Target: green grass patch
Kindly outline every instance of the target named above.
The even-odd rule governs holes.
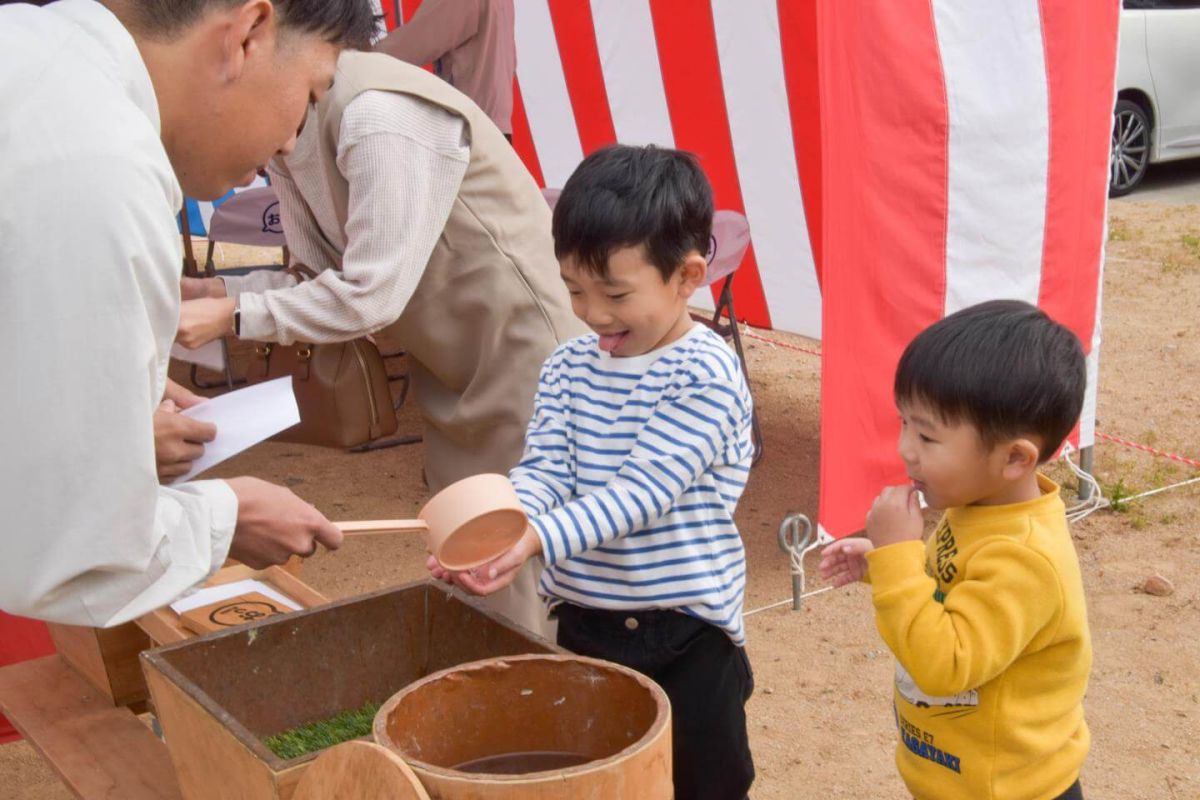
[[[372,732],[373,720],[381,704],[368,702],[358,709],[345,711],[331,718],[290,729],[263,739],[265,745],[280,758],[290,759],[368,735]]]
[[[1111,508],[1114,512],[1123,513],[1129,510],[1129,503],[1128,498],[1136,493],[1127,487],[1123,478],[1120,478],[1115,484],[1108,487],[1107,493]]]
[[[1181,235],[1181,241],[1185,248],[1190,251],[1193,255],[1200,257],[1200,236],[1188,234]]]

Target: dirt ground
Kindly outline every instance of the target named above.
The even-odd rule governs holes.
[[[1086,796],[1103,800],[1197,800],[1200,796],[1200,563],[1200,483],[1093,514],[1073,528],[1086,582],[1096,661],[1085,706],[1094,744],[1082,776]],[[892,660],[874,629],[867,589],[852,587],[810,598],[798,614],[787,606],[752,615],[746,623],[757,688],[748,708],[751,740],[759,776],[751,795],[758,800],[806,798],[894,798],[906,796],[893,765],[895,732],[890,709]],[[1112,205],[1105,285],[1098,430],[1195,458],[1200,457],[1200,378],[1200,206],[1126,202]],[[765,439],[765,456],[753,473],[737,514],[749,557],[747,610],[791,597],[787,560],[776,545],[776,528],[788,512],[816,512],[819,414],[819,358],[752,340],[747,353]],[[269,442],[219,467],[218,475],[252,474],[287,484],[334,519],[402,518],[417,510],[426,498],[420,478],[420,445],[360,455]],[[423,577],[422,545],[415,539],[370,538],[348,542],[341,552],[317,556],[306,567],[306,580],[330,596],[349,595]],[[1126,496],[1200,475],[1200,470],[1102,441],[1096,449],[1097,475],[1107,492]],[[24,742],[0,748],[0,796],[46,800],[70,797]],[[1156,598],[1133,590],[1142,579],[1156,571],[1174,582],[1175,594]],[[401,431],[416,432],[420,424],[408,407],[402,412]],[[778,339],[810,348],[819,344],[779,334]],[[820,585],[811,556],[809,589]]]

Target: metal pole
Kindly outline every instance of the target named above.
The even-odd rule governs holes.
[[[1094,446],[1088,446],[1080,450],[1080,469],[1090,475],[1094,475]],[[1092,489],[1092,485],[1090,482],[1080,481],[1079,497],[1080,501],[1087,501],[1091,499]]]

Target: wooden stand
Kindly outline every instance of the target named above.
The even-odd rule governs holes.
[[[77,796],[84,798],[120,798],[124,800],[179,800],[182,796],[166,746],[137,715],[147,709],[149,694],[138,655],[156,643],[185,641],[195,635],[183,627],[179,616],[166,607],[128,624],[106,629],[53,624],[48,627],[59,654],[0,668],[0,710]],[[295,559],[286,566],[257,571],[236,563],[227,564],[210,583],[222,583],[251,578],[267,583],[303,606],[321,605],[326,599],[296,578],[301,560]]]
[[[476,603],[430,580],[352,598],[149,651],[142,655],[149,687],[184,797],[188,800],[289,800],[317,752],[286,761],[277,757],[263,743],[261,738],[369,703],[382,702],[408,684],[438,670],[492,656],[564,651],[488,612]]]
[[[119,798],[123,800],[179,800],[181,795],[167,751],[152,731],[127,708],[114,707],[107,695],[100,692],[57,654],[0,668],[0,709],[59,776],[65,785],[80,798]]]

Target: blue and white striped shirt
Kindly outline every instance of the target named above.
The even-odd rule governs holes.
[[[674,343],[642,356],[617,359],[600,350],[596,334],[585,335],[561,345],[543,365],[523,459],[510,476],[542,544],[546,566],[539,589],[551,606],[565,600],[583,606],[608,609],[677,609],[724,629],[737,646],[744,644],[743,611],[746,554],[733,515],[748,476],[751,458],[751,396],[735,355],[719,336],[699,324]]]

